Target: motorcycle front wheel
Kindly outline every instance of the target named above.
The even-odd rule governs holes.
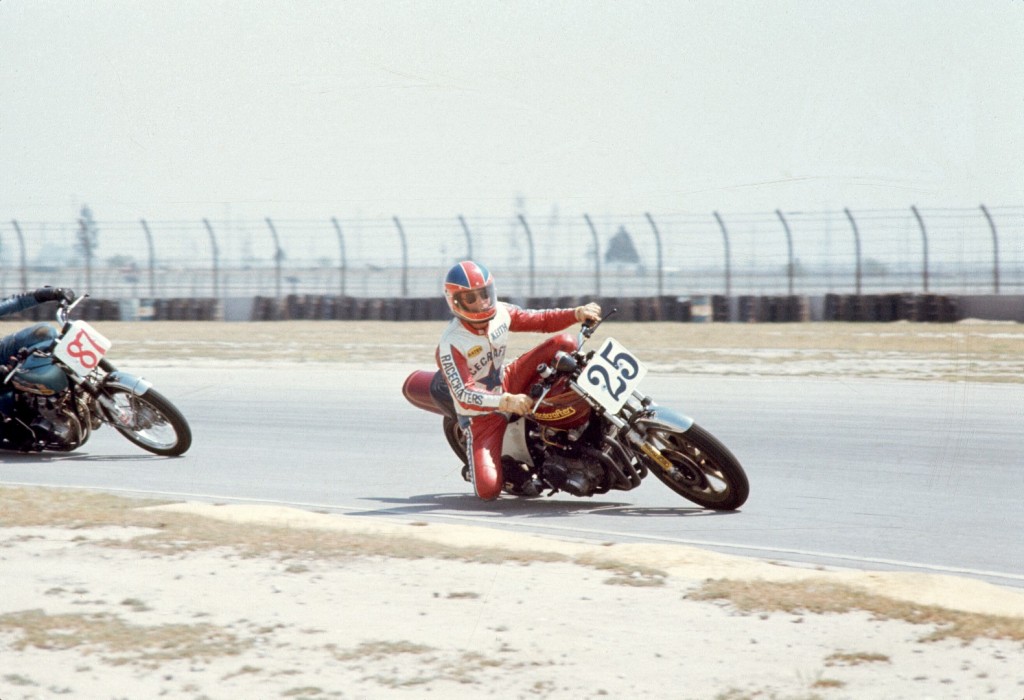
[[[192,441],[191,430],[185,418],[170,401],[153,389],[149,389],[142,395],[118,388],[106,388],[103,393],[115,403],[113,408],[100,403],[105,421],[120,432],[126,439],[145,450],[161,456],[178,456],[188,451]]]
[[[673,466],[669,471],[656,464],[650,464],[650,471],[671,489],[683,497],[703,507],[716,510],[735,510],[745,503],[749,494],[748,478],[738,460],[720,441],[697,424],[693,424],[687,431],[680,431],[678,427],[651,425],[648,430],[648,439]]]

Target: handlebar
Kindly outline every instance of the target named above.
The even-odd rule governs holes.
[[[600,325],[618,311],[617,307],[614,307],[596,323],[583,322],[578,341],[578,344],[581,348],[586,339],[589,339]]]
[[[61,300],[58,304],[56,314],[56,320],[62,327],[67,324],[70,318],[71,312],[80,302],[89,297],[89,294],[82,294],[73,301],[69,302]]]

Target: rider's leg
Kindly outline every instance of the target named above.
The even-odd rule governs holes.
[[[0,364],[6,364],[9,358],[17,353],[20,349],[51,341],[56,338],[57,333],[52,325],[44,323],[38,323],[4,337],[0,339]]]
[[[572,352],[578,349],[576,337],[569,333],[563,333],[549,338],[507,365],[505,369],[503,384],[505,391],[512,393],[529,393],[530,387],[537,379],[536,367],[542,363],[550,364],[558,351]]]
[[[504,484],[501,457],[502,444],[507,421],[504,415],[496,413],[476,416],[469,420],[469,426],[464,426],[467,439],[467,454],[469,461],[469,471],[476,495],[483,500],[495,500],[500,494]]]

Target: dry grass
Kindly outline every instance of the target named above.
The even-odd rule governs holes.
[[[744,612],[783,612],[793,614],[839,614],[865,610],[878,620],[901,620],[914,624],[930,626],[933,630],[922,637],[920,641],[935,641],[950,638],[957,638],[969,642],[978,638],[1001,639],[1024,642],[1024,619],[962,612],[933,606],[924,606],[869,593],[854,587],[820,580],[811,580],[786,583],[721,579],[706,581],[699,589],[686,596],[693,600],[725,600]]]
[[[283,561],[304,561],[360,557],[427,558],[489,564],[570,563],[611,573],[608,584],[630,586],[663,586],[668,579],[666,572],[585,555],[573,558],[556,553],[455,546],[433,542],[414,536],[389,536],[251,524],[237,524],[192,515],[147,509],[160,502],[71,490],[31,488],[0,488],[0,527],[33,527],[86,528],[115,526],[145,528],[146,532],[130,539],[100,541],[103,546],[127,548],[158,555],[175,555],[221,547],[245,557],[273,557]],[[960,612],[932,606],[923,606],[871,594],[850,586],[814,580],[792,583],[727,580],[709,580],[686,598],[704,601],[725,600],[744,612],[784,612],[797,615],[866,611],[879,620],[901,620],[934,628],[922,640],[991,638],[1024,641],[1023,619]],[[37,610],[0,617],[0,629],[23,628],[31,644],[60,645],[65,630],[72,628],[85,644],[97,639],[117,640],[133,630],[116,616],[62,616],[49,622]],[[165,631],[184,640],[176,654],[229,653],[238,643],[201,625],[144,632],[142,647],[157,649]],[[145,608],[144,600],[126,599],[120,605],[133,611]],[[852,663],[851,659],[835,657],[837,663]],[[861,662],[882,660],[858,656]],[[472,595],[463,591],[452,596]]]
[[[869,652],[837,652],[826,657],[826,666],[856,666],[871,663],[890,663],[891,659],[887,655]]]
[[[665,573],[604,559],[575,558],[551,552],[448,545],[417,537],[414,530],[407,536],[388,536],[329,530],[316,530],[247,523],[233,523],[187,514],[151,510],[146,507],[166,503],[83,491],[36,488],[0,488],[0,526],[83,528],[111,526],[147,528],[150,532],[127,540],[106,540],[102,545],[165,555],[227,547],[244,557],[274,557],[281,560],[338,559],[353,557],[385,557],[409,559],[442,559],[484,564],[572,563],[611,572],[610,584],[640,586],[663,585]],[[423,527],[420,522],[410,527]]]
[[[684,363],[771,363],[787,365],[812,361],[826,362],[856,354],[866,356],[865,372],[871,373],[871,361],[906,360],[955,362],[951,378],[1015,381],[1017,374],[1024,382],[1024,327],[1017,323],[967,322],[952,324],[888,323],[706,324],[684,323],[618,323],[612,319],[599,330],[594,340],[612,336],[639,353],[651,365],[675,366]],[[291,321],[252,323],[174,322],[137,323],[108,322],[96,323],[114,343],[117,356],[124,360],[164,360],[187,353],[189,357],[237,361],[334,362],[381,362],[429,364],[444,322],[426,321],[396,323],[360,321]],[[536,343],[536,334],[515,334],[509,349],[516,354]],[[1002,371],[994,378],[980,366],[987,363],[1005,364],[1022,371]],[[25,324],[0,323],[0,334],[13,331]]]
[[[206,624],[168,624],[156,626],[141,626],[128,624],[118,616],[107,614],[47,614],[41,610],[27,610],[0,615],[0,631],[20,633],[9,643],[12,649],[19,651],[29,647],[57,651],[76,649],[86,654],[100,654],[104,662],[112,664],[137,663],[157,665],[162,661],[172,659],[202,659],[239,654],[251,647],[251,641],[243,640],[215,626]]]

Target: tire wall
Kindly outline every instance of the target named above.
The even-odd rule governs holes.
[[[832,294],[815,297],[800,296],[600,297],[535,297],[502,299],[527,308],[566,308],[597,300],[605,311],[617,308],[616,319],[622,322],[712,322],[779,323],[821,321],[846,322],[888,322],[903,321],[948,323],[967,318],[1024,322],[1024,295],[969,296],[899,293],[874,295]],[[74,317],[94,321],[260,321],[293,320],[422,321],[447,320],[451,315],[443,298],[368,298],[331,295],[290,295],[284,298],[260,297],[222,300],[205,298],[107,300],[88,298],[74,311]],[[53,321],[55,304],[46,303],[7,317],[3,320]]]

